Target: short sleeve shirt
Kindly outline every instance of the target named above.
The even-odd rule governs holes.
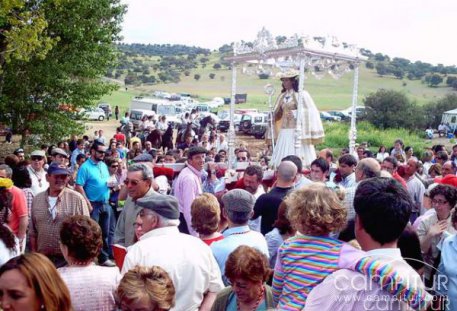
[[[88,159],[87,161],[82,164],[78,171],[76,180],[76,184],[83,187],[87,197],[89,201],[96,202],[107,202],[109,198],[109,190],[108,185],[109,173],[107,165],[103,162],[95,163],[92,159]]]

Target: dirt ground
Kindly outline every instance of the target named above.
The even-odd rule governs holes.
[[[112,118],[108,121],[92,121],[86,123],[86,136],[87,134],[91,140],[95,130],[103,130],[105,138],[110,138],[114,136],[116,129],[121,123]],[[257,157],[260,152],[264,150],[265,146],[265,142],[264,139],[256,139],[252,136],[237,134],[235,142],[237,147],[241,142],[246,142],[247,148],[251,155],[251,157]]]

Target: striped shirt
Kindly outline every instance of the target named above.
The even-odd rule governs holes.
[[[390,294],[406,302],[415,309],[423,309],[432,297],[422,289],[415,287],[405,281],[406,277],[402,272],[397,270],[387,261],[372,259],[364,252],[355,250],[339,240],[328,237],[320,237],[297,234],[297,235],[285,241],[279,249],[273,280],[273,293],[275,302],[278,302],[277,310],[302,310],[310,291],[330,274],[340,269],[349,269],[362,273],[379,285]]]
[[[90,216],[86,201],[80,193],[65,187],[58,196],[55,207],[56,211],[56,216],[54,220],[49,210],[48,190],[40,193],[34,197],[32,207],[32,213],[30,229],[30,237],[36,238],[37,242],[37,247],[36,251],[48,256],[62,256],[59,244],[60,230],[61,225],[67,216],[80,215]]]
[[[279,249],[278,254],[273,281],[273,293],[275,301],[279,301],[277,308],[280,310],[301,310],[304,306],[308,295],[311,290],[327,276],[338,269],[338,263],[343,242],[329,237],[316,237],[298,234],[286,240]]]

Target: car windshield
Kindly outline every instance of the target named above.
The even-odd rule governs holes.
[[[175,107],[171,105],[159,105],[157,108],[157,114],[162,115],[175,115],[176,113]]]
[[[134,120],[141,120],[143,114],[141,113],[143,112],[138,112],[132,111],[130,115],[130,118]]]

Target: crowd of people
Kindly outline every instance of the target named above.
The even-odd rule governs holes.
[[[74,137],[55,146],[46,146],[28,153],[19,147],[0,166],[0,307],[4,310],[294,310],[397,310],[411,309],[457,310],[457,216],[454,208],[457,202],[457,145],[450,150],[438,144],[421,155],[399,139],[391,146],[380,146],[377,152],[362,142],[351,155],[345,148],[338,157],[329,149],[319,150],[309,166],[293,154],[283,157],[269,175],[271,154],[254,159],[244,144],[234,150],[237,163],[246,162],[245,169],[236,172],[227,165],[228,147],[223,135],[213,130],[198,137],[185,137],[184,142],[173,148],[154,148],[145,135],[126,135],[120,127],[113,138],[105,138],[101,129],[92,137]],[[166,163],[183,163],[184,168],[179,171]],[[118,256],[117,249],[125,249],[126,257]]]

